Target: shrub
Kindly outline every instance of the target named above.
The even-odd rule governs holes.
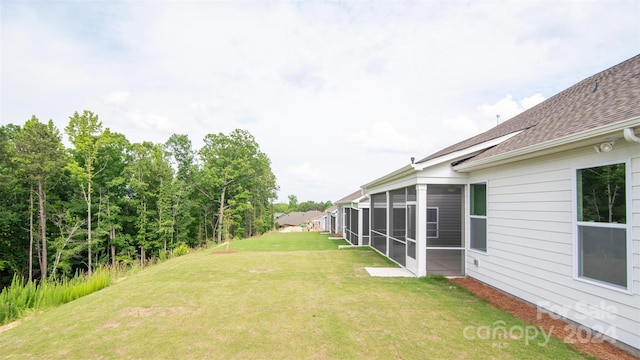
[[[189,252],[190,248],[189,247],[185,242],[181,242],[177,247],[172,250],[172,256],[176,257],[185,255]]]

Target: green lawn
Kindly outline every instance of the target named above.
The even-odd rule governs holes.
[[[442,279],[390,278],[372,278],[364,271],[364,266],[389,266],[388,262],[371,250],[354,249],[338,250],[337,245],[346,243],[315,233],[276,234],[233,242],[231,248],[239,252],[219,254],[210,249],[175,258],[150,268],[102,290],[24,321],[17,327],[0,333],[0,358],[66,358],[76,359],[141,358],[158,359],[445,359],[495,358],[500,359],[569,359],[582,357],[566,345],[553,339],[544,346],[539,346],[542,336],[527,342],[524,338],[486,339],[477,329],[494,329],[498,324],[510,329],[525,329],[527,325],[498,310]]]

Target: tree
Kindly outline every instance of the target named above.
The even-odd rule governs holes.
[[[289,204],[288,202],[289,210],[292,211],[297,211],[298,207],[298,200],[296,196],[292,194],[288,196]]]
[[[192,228],[197,215],[194,215],[194,192],[195,176],[197,169],[194,162],[195,158],[191,142],[187,136],[174,134],[168,140],[164,145],[167,159],[171,165],[176,171],[176,175],[173,180],[172,193],[172,223],[174,227],[172,234],[173,234],[172,243],[184,242],[193,245],[193,239],[191,235],[194,232]]]
[[[132,145],[132,160],[129,165],[128,171],[130,175],[129,183],[133,191],[131,195],[135,205],[137,214],[136,237],[140,250],[141,261],[145,262],[147,250],[157,250],[161,247],[166,248],[166,243],[172,237],[171,208],[171,202],[169,197],[171,189],[172,172],[161,145],[148,142]]]
[[[13,161],[15,154],[15,147],[13,141],[17,133],[21,130],[18,126],[10,124],[0,127],[0,289],[12,281],[14,274],[21,273],[27,260],[25,248],[29,245],[26,241],[30,234],[23,224],[28,223],[28,218],[25,214],[32,214],[27,205],[31,193],[29,186]],[[29,266],[30,274],[33,266]]]
[[[51,273],[54,279],[56,279],[56,273],[59,267],[64,264],[63,272],[69,275],[71,274],[70,267],[68,263],[62,263],[63,257],[69,258],[74,255],[78,251],[76,246],[70,249],[66,246],[72,245],[73,239],[80,229],[81,226],[84,225],[84,220],[72,216],[68,210],[67,211],[54,215],[54,223],[58,229],[59,233],[54,242],[54,247],[55,255]]]
[[[270,162],[267,156],[261,152],[257,143],[251,134],[245,130],[236,129],[227,136],[221,133],[206,135],[204,140],[205,144],[200,151],[200,157],[203,163],[200,189],[207,197],[211,201],[215,202],[217,206],[215,225],[217,242],[221,244],[223,235],[227,238],[232,227],[243,227],[243,212],[252,207],[253,198],[250,194],[258,191],[263,192],[262,198],[273,198],[276,189],[275,178],[270,167]],[[225,217],[229,215],[229,220]],[[263,181],[259,181],[260,177]]]
[[[82,116],[76,112],[70,117],[70,121],[65,129],[68,135],[70,141],[75,147],[74,153],[75,157],[67,167],[71,172],[75,176],[79,179],[81,189],[87,208],[87,216],[86,220],[87,228],[87,260],[88,275],[92,275],[92,193],[93,177],[105,168],[95,169],[94,166],[99,149],[109,142],[110,138],[110,132],[108,128],[103,130],[102,124],[97,115],[90,111],[84,110]]]
[[[99,150],[96,161],[97,167],[105,169],[94,177],[94,181],[96,190],[99,196],[96,235],[104,239],[106,244],[105,251],[112,266],[116,265],[118,245],[122,248],[124,238],[122,232],[123,226],[127,221],[122,215],[123,208],[128,204],[127,189],[128,185],[125,175],[125,171],[130,159],[129,153],[131,145],[124,135],[112,132],[110,141]]]
[[[47,251],[46,214],[45,204],[46,200],[46,183],[61,171],[66,164],[65,150],[61,140],[60,134],[51,120],[46,124],[40,123],[37,117],[33,116],[16,135],[14,143],[16,149],[14,161],[25,174],[29,181],[35,185],[38,202],[38,217],[41,245],[40,261],[41,277],[44,281],[47,277]]]

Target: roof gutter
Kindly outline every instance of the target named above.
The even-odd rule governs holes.
[[[623,133],[624,135],[625,140],[626,140],[629,142],[635,142],[640,143],[640,137],[636,136],[633,128],[625,128]]]
[[[482,169],[487,167],[499,165],[526,158],[534,157],[532,154],[537,152],[550,153],[558,150],[551,151],[552,148],[571,148],[571,144],[598,136],[614,133],[623,129],[626,141],[640,142],[640,138],[636,136],[632,128],[636,126],[640,125],[640,117],[635,117],[625,121],[610,124],[578,133],[562,137],[526,147],[509,152],[474,161],[464,162],[453,167],[454,171],[467,172]]]

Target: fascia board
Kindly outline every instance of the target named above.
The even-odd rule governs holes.
[[[405,177],[410,175],[416,172],[416,170],[413,165],[407,165],[393,172],[386,175],[366,184],[361,186],[364,190],[368,189],[379,186],[397,179]]]
[[[475,155],[486,149],[497,145],[508,139],[521,133],[523,131],[517,131],[492,140],[481,143],[459,151],[444,155],[440,157],[416,164],[411,164],[397,170],[362,186],[365,190],[380,186],[385,184],[411,175],[418,171],[422,171],[427,168],[435,166],[444,162],[450,162],[462,158]]]
[[[501,137],[478,144],[455,152],[414,165],[417,170],[421,171],[427,168],[446,162],[451,162],[458,159],[476,155],[486,149],[497,145],[523,132],[521,130],[516,132],[505,135]]]
[[[611,135],[616,132],[620,132],[619,138],[623,138],[622,132],[626,128],[632,128],[640,125],[640,117],[636,117],[631,119],[595,128],[582,132],[566,136],[501,154],[475,161],[471,161],[462,163],[453,167],[454,170],[460,172],[466,172],[478,170],[485,168],[522,160],[538,156],[546,155],[579,147],[586,145],[585,142],[593,139],[599,136]]]

